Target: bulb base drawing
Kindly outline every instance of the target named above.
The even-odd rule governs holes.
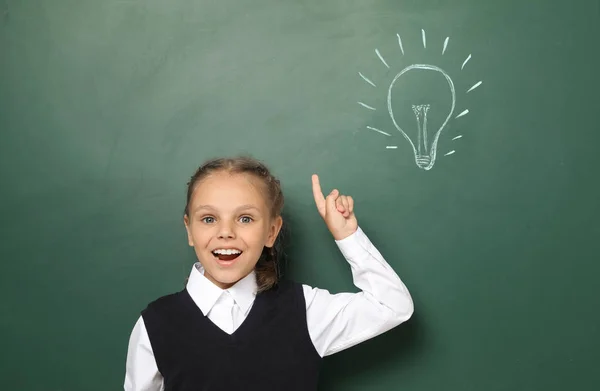
[[[431,168],[433,162],[431,157],[427,155],[418,155],[414,158],[416,163],[419,168],[427,170]]]

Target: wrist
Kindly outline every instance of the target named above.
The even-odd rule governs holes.
[[[332,232],[332,234],[335,240],[338,241],[344,240],[353,234],[357,231],[358,227],[348,230]]]

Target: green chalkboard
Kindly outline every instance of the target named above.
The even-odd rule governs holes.
[[[430,391],[435,390],[596,390],[600,385],[600,319],[598,293],[600,237],[599,129],[600,9],[598,0],[560,1],[306,0],[103,0],[0,0],[0,375],[3,389],[33,391],[122,390],[128,337],[140,310],[152,299],[181,289],[195,257],[186,242],[182,218],[186,181],[198,164],[210,157],[248,153],[267,162],[281,179],[287,199],[285,217],[288,227],[288,274],[296,280],[335,291],[354,291],[350,271],[314,207],[309,175],[319,173],[324,192],[336,187],[355,198],[358,222],[406,283],[415,301],[415,316],[407,323],[375,339],[326,359],[320,388],[327,391],[378,390]]]

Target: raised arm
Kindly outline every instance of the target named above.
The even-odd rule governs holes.
[[[310,335],[317,352],[322,356],[331,355],[377,336],[408,320],[413,314],[413,302],[408,289],[359,227],[355,233],[344,239],[336,242],[351,268],[354,284],[360,291],[356,293],[342,293],[332,294],[327,290],[304,285],[304,294],[306,302],[307,320]]]
[[[322,193],[317,175],[312,175],[313,193],[318,211],[332,234],[340,250],[350,265],[354,284],[360,291],[356,293],[344,293],[332,294],[327,290],[304,285],[304,292],[306,303],[308,328],[314,345],[321,356],[329,355],[343,350],[381,334],[411,318],[414,309],[412,299],[406,286],[358,225],[354,212],[353,197],[340,195],[336,188],[325,198]]]

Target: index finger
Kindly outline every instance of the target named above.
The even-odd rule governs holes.
[[[313,174],[312,177],[312,186],[314,198],[316,203],[318,207],[324,204],[325,202],[325,198],[322,192],[320,185],[319,178],[317,174]]]

